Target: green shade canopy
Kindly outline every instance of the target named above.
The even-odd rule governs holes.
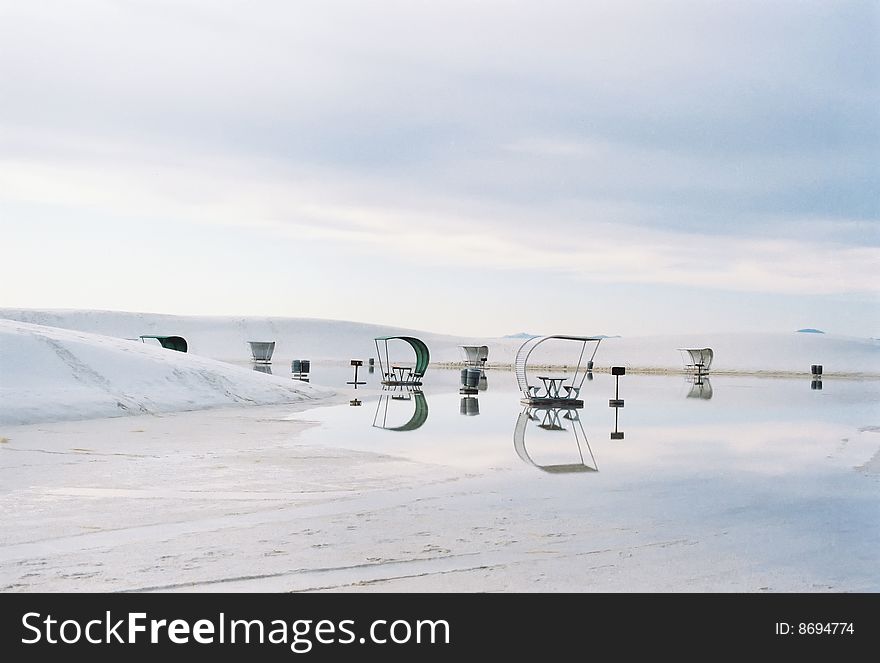
[[[428,347],[423,341],[415,337],[403,336],[384,336],[375,338],[377,348],[380,358],[380,364],[382,364],[382,354],[378,349],[379,342],[384,342],[386,346],[385,358],[386,358],[385,364],[388,364],[387,347],[387,342],[391,340],[401,340],[409,344],[414,350],[416,357],[415,366],[412,373],[417,376],[424,375],[430,360],[430,355]]]
[[[158,340],[162,347],[173,350],[186,353],[188,348],[187,342],[183,337],[177,336],[142,335],[139,337],[142,341],[145,339],[154,339]]]

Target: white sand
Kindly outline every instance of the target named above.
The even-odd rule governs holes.
[[[4,312],[0,315],[87,329],[83,332],[0,319],[0,591],[235,590],[292,591],[308,589],[626,591],[877,591],[876,528],[863,518],[877,491],[873,421],[859,422],[860,453],[844,500],[835,492],[814,495],[812,479],[760,481],[769,460],[757,453],[759,471],[729,474],[726,462],[712,479],[729,489],[704,488],[706,465],[675,480],[621,480],[609,490],[543,491],[539,482],[523,493],[505,484],[507,469],[474,471],[371,450],[352,450],[345,435],[321,436],[321,446],[300,444],[298,436],[309,424],[289,417],[329,391],[215,360],[247,358],[246,340],[278,340],[280,355],[340,360],[372,356],[372,336],[396,330],[352,323],[306,320],[193,318],[93,312]],[[780,334],[607,340],[601,347],[596,364],[678,368],[678,345],[710,345],[716,349],[719,370],[807,370],[811,363],[823,363],[827,374],[877,372],[878,342],[818,335]],[[654,449],[685,449],[689,458],[700,459],[704,450],[720,447],[711,430],[673,437]],[[187,355],[121,338],[144,333],[183,334],[194,352]],[[838,449],[851,445],[849,426],[837,425],[814,441],[833,468]],[[459,338],[421,333],[439,361],[456,359]],[[783,434],[760,437],[766,423],[736,430],[747,443],[778,447]],[[488,340],[495,362],[510,360],[520,340]],[[802,433],[792,431],[785,454],[802,459]],[[844,556],[828,532],[848,537]],[[720,422],[715,437],[731,435],[730,425]]]
[[[201,356],[182,353],[127,340],[0,319],[0,424],[18,424],[200,409],[235,404],[291,403],[325,396],[333,392],[285,378],[266,375]]]

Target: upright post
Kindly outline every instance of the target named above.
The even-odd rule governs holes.
[[[621,367],[612,367],[611,372],[614,377],[615,375],[615,398],[609,400],[609,407],[616,408],[624,407],[624,400],[619,398],[619,378],[621,375],[625,375],[625,367]]]

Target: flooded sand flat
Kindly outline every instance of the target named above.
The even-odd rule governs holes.
[[[431,369],[422,394],[380,390],[373,376],[361,374],[370,383],[356,391],[344,386],[351,372],[341,367],[315,368],[312,381],[340,389],[340,404],[297,411],[277,406],[12,428],[0,454],[5,476],[15,477],[2,493],[5,520],[0,557],[0,584],[8,590],[312,590],[445,591],[878,591],[877,549],[880,544],[877,409],[880,382],[831,380],[819,391],[806,380],[713,376],[708,386],[690,384],[681,376],[623,376],[620,384],[621,410],[607,407],[615,391],[612,376],[598,373],[582,390],[585,407],[576,411],[524,411],[511,373],[489,370],[485,389],[470,397],[458,393],[458,371]]]
[[[869,422],[877,420],[880,385],[874,381],[834,381],[814,390],[809,380],[714,376],[696,385],[681,376],[623,376],[619,391],[626,405],[615,412],[607,403],[614,395],[613,377],[597,373],[581,392],[586,404],[572,420],[567,412],[538,411],[527,421],[523,445],[514,439],[525,412],[510,374],[489,371],[486,391],[467,398],[449,386],[424,390],[429,416],[417,430],[397,431],[377,427],[399,428],[416,406],[387,394],[364,396],[360,407],[315,410],[305,416],[323,426],[303,433],[303,442],[318,443],[336,431],[355,449],[369,448],[480,474],[484,491],[461,501],[450,526],[442,538],[454,540],[462,535],[458,519],[473,519],[472,528],[497,528],[499,513],[513,546],[522,550],[514,565],[545,566],[532,561],[542,548],[562,558],[590,555],[619,556],[600,576],[610,576],[597,584],[605,589],[784,589],[866,589],[879,587],[875,548],[880,539],[880,480],[875,466],[880,437]],[[651,557],[644,547],[670,548],[661,568],[625,561],[631,557]],[[575,569],[555,568],[539,581],[561,589]],[[583,589],[595,587],[594,579],[583,576]],[[504,576],[518,588],[523,577]],[[535,536],[545,544],[534,548]]]

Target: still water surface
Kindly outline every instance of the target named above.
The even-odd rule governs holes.
[[[532,410],[525,431],[526,449],[539,465],[574,462],[591,451],[600,473],[718,473],[727,476],[738,470],[765,475],[817,474],[855,479],[861,465],[869,464],[880,447],[880,408],[880,381],[826,380],[821,391],[812,389],[810,380],[714,376],[695,386],[683,376],[626,375],[620,378],[620,396],[626,404],[620,409],[608,407],[616,389],[613,376],[597,372],[581,391],[585,406],[576,410]],[[355,390],[343,383],[353,376],[340,366],[314,370],[311,382],[345,390],[357,404],[317,408],[300,417],[323,425],[304,434],[311,444],[329,438],[350,448],[402,455],[417,460],[461,466],[534,470],[515,449],[514,435],[523,424],[524,408],[511,371],[487,371],[485,389],[472,396],[459,394],[458,371],[431,369],[421,391],[381,390],[374,375],[359,375],[369,383]]]
[[[350,404],[313,409],[293,416],[321,424],[303,433],[303,442],[387,454],[418,461],[460,468],[463,474],[480,476],[488,495],[516,503],[526,518],[565,518],[639,529],[653,528],[700,543],[689,553],[702,564],[723,553],[748,567],[769,570],[771,576],[786,569],[798,577],[822,577],[823,587],[880,591],[877,552],[880,539],[880,381],[826,380],[821,390],[811,388],[811,380],[716,376],[697,386],[680,376],[626,375],[619,379],[623,409],[608,407],[616,387],[612,375],[597,373],[580,391],[586,405],[578,410],[530,410],[522,405],[512,372],[487,370],[486,388],[472,397],[459,394],[459,371],[430,369],[421,393],[381,390],[374,373],[359,375],[369,383],[355,390],[343,383],[352,377],[348,367],[315,367],[311,381],[349,391]],[[491,499],[471,506],[492,517]]]

